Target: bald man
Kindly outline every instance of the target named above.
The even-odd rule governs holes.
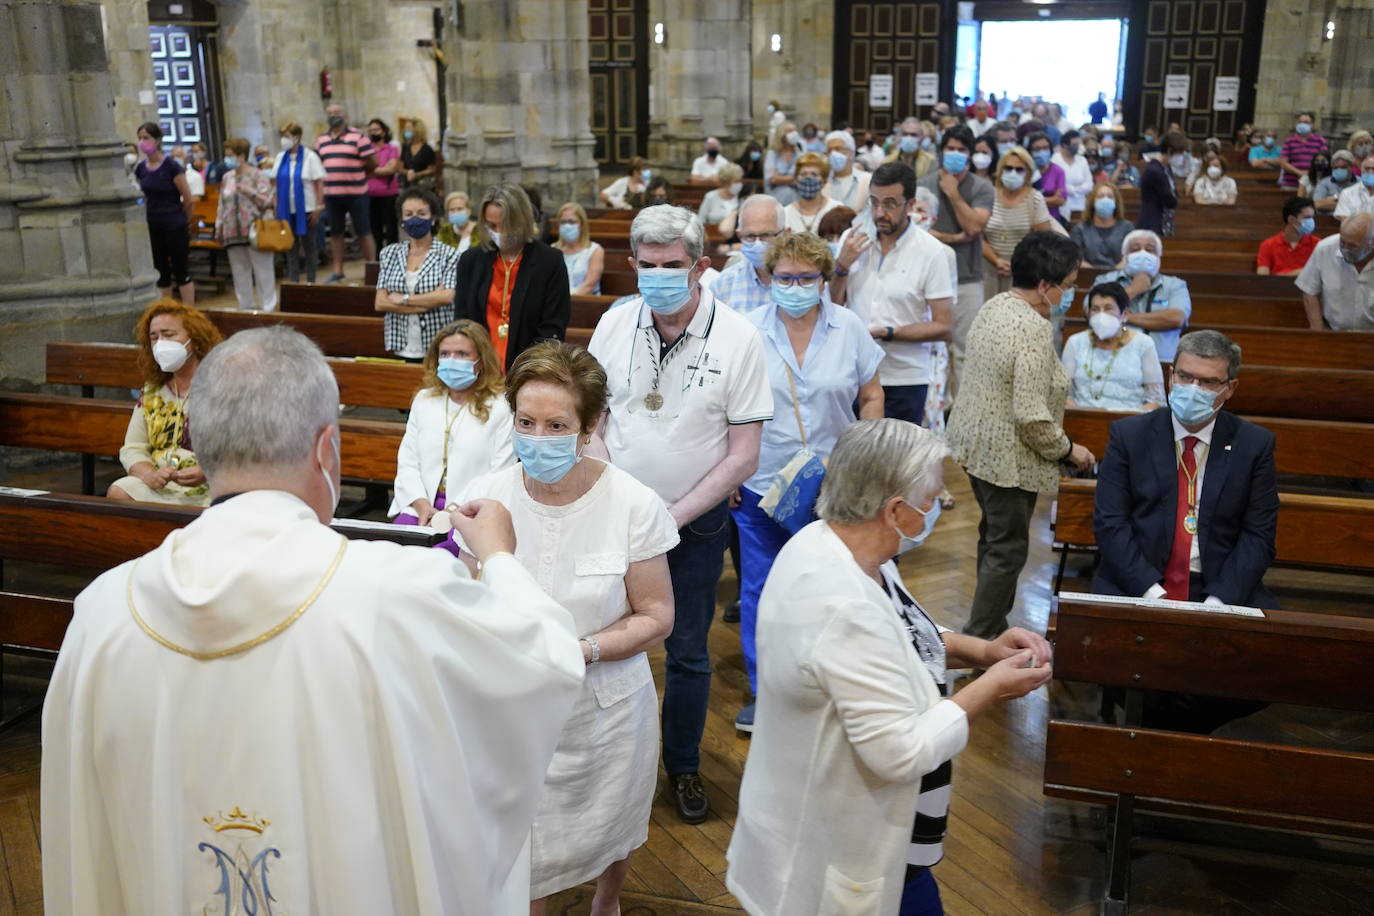
[[[727,159],[721,155],[721,145],[719,139],[715,137],[709,137],[705,139],[703,155],[694,159],[689,178],[689,182],[695,184],[707,184],[714,185],[718,183],[718,174],[721,167],[726,164]]]
[[[1301,291],[1310,327],[1316,329],[1374,331],[1374,211],[1364,209],[1350,215],[1342,223],[1340,233],[1321,240],[1314,249],[1311,257],[1295,283]]]

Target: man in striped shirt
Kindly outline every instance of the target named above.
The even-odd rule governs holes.
[[[1327,141],[1313,128],[1313,115],[1309,112],[1301,112],[1298,117],[1294,133],[1283,142],[1279,161],[1281,187],[1298,188],[1299,179],[1308,172],[1313,158],[1317,153],[1329,153]]]
[[[367,177],[376,168],[376,151],[362,132],[348,125],[346,109],[341,104],[330,104],[326,110],[330,130],[317,139],[315,148],[325,166],[324,199],[329,226],[332,260],[332,272],[325,282],[336,283],[343,280],[345,219],[351,215],[355,234],[361,243],[365,261],[377,261],[376,247],[371,231],[369,218],[370,206],[366,185]]]

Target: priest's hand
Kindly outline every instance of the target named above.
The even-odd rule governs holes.
[[[450,513],[456,530],[479,562],[485,562],[488,557],[497,553],[514,553],[516,541],[512,520],[508,510],[498,501],[487,499],[479,499],[457,507]]]

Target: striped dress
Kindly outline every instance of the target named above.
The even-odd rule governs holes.
[[[317,139],[315,148],[323,163],[326,173],[324,184],[325,197],[366,195],[367,191],[367,176],[364,167],[364,158],[376,156],[376,152],[367,137],[355,128],[347,126],[337,138],[326,132]]]

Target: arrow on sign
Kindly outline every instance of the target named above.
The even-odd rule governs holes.
[[[1235,104],[1236,100],[1235,98],[1219,98],[1216,100],[1218,104],[1226,104],[1228,105]]]

